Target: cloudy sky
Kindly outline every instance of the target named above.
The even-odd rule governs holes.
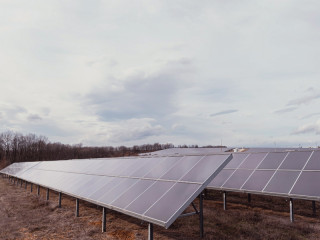
[[[296,0],[281,1],[263,0],[258,1],[220,0],[197,1],[185,0],[171,0],[63,1],[56,0],[36,1],[0,0],[0,132],[9,130],[48,136],[49,140],[72,144],[79,143],[86,145],[130,145],[154,142],[180,144],[218,145],[221,141],[226,146],[276,146],[290,147],[320,145],[320,2],[315,0],[300,1]]]

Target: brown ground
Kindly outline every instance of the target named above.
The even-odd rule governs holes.
[[[50,191],[50,201],[45,200],[46,190],[42,190],[39,198],[35,187],[32,194],[29,185],[27,190],[15,185],[0,177],[0,239],[124,239],[128,240],[141,239],[147,239],[147,224],[133,218],[108,210],[107,221],[107,233],[101,233],[101,208],[94,205],[80,201],[80,217],[76,218],[74,214],[75,206],[75,200],[70,197],[63,196],[62,203],[62,208],[58,208],[58,195]],[[320,239],[320,224],[319,215],[312,217],[311,201],[295,201],[296,219],[295,223],[290,223],[289,216],[289,203],[283,198],[268,197],[253,195],[251,204],[249,205],[245,194],[229,193],[228,198],[228,211],[222,210],[221,193],[214,191],[210,191],[207,198],[204,202],[204,213],[205,239]],[[179,218],[167,231],[163,227],[154,226],[154,239],[199,239],[198,216]],[[317,208],[320,207],[317,202]]]

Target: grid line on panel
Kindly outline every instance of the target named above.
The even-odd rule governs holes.
[[[198,164],[202,159],[206,157],[206,156],[207,155],[203,156],[193,165],[194,166],[190,168],[189,171],[182,176],[181,176],[179,180],[176,180],[180,182],[183,180],[180,180],[184,178],[182,177],[184,177]]]
[[[224,181],[220,188],[223,188],[224,184],[230,179],[239,167],[251,154],[250,152],[241,162],[238,166],[237,168],[231,169],[229,170],[234,170],[230,176]]]
[[[263,161],[268,155],[270,153],[267,153],[262,159],[252,172],[245,181],[239,189],[241,190],[243,187],[254,173],[258,168]]]
[[[275,171],[269,180],[264,187],[261,192],[264,192],[265,189],[271,181],[275,175],[278,171],[280,167],[285,160],[288,156],[290,152],[288,152],[277,168],[276,170],[275,168]]]
[[[135,198],[134,197],[134,201],[133,199],[129,204],[126,204],[128,205],[123,208],[125,209],[129,206],[135,201],[143,194],[148,190],[155,184],[157,183],[157,180],[155,180],[154,183],[153,183],[148,187],[139,195]]]
[[[146,173],[141,177],[143,178],[148,174],[154,169],[156,168],[161,164],[168,159],[168,156],[162,156],[160,157],[164,159],[160,162],[159,162],[152,168]],[[178,163],[181,159],[177,161]]]
[[[176,216],[176,213],[180,211],[181,208],[177,209],[168,219],[170,220],[175,214]],[[183,206],[187,203],[189,199],[185,199],[187,200],[183,203],[182,207]],[[192,195],[193,195],[200,189],[198,189],[194,191]]]
[[[54,170],[38,169],[34,169],[39,171],[56,172],[67,173],[80,175],[97,176],[106,177],[110,177],[126,179],[130,179],[147,180],[161,181],[168,182],[176,182],[185,183],[198,184],[202,184],[199,182],[183,181],[179,179],[179,180],[164,179],[158,178],[153,178],[135,177],[128,176],[110,175],[97,174],[87,173],[78,172],[64,171]],[[167,172],[166,173],[162,175],[162,176],[166,174]],[[172,169],[170,167],[170,169],[168,171]],[[180,161],[181,160],[177,161],[180,162]]]
[[[158,181],[159,180],[164,180],[160,178],[165,175],[173,168],[181,161],[185,158],[187,157],[185,156],[181,156],[183,157],[179,156],[180,157],[181,157],[175,164],[174,163],[172,167],[171,167],[164,173],[156,179],[154,179]],[[169,181],[173,181],[175,180],[171,180]]]
[[[141,214],[144,216],[145,216],[146,212],[147,212],[158,202],[173,188],[177,183],[174,184],[166,191],[165,192],[160,198],[159,196],[159,199],[152,204],[146,211]]]
[[[143,214],[144,215],[158,202],[174,187],[178,182],[179,181],[175,181],[175,185],[174,183],[161,197],[159,197],[159,199],[152,204]],[[198,162],[206,156],[202,156],[197,162],[188,172],[198,163],[200,163]],[[183,178],[186,174],[182,176],[179,180]],[[175,165],[179,163],[181,161],[178,161]],[[184,157],[182,159],[186,157],[184,155]],[[161,175],[163,176],[166,174]],[[170,169],[172,169],[171,167]]]
[[[314,152],[313,150],[308,159],[301,170],[300,171],[300,172],[297,178],[293,184],[289,192],[287,193],[290,195],[292,190],[296,184],[299,178],[304,170],[304,169],[311,158]]]

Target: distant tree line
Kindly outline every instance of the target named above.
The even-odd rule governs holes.
[[[59,142],[50,142],[46,136],[38,136],[34,134],[30,134],[24,135],[20,133],[9,131],[6,132],[0,133],[0,166],[6,166],[12,163],[17,162],[40,161],[53,160],[76,159],[92,158],[115,157],[135,155],[143,153],[161,150],[174,147],[174,145],[169,143],[165,144],[156,143],[150,144],[136,145],[132,147],[121,146],[115,147],[110,146],[96,147],[82,146],[82,144],[68,145],[70,144],[63,144]]]

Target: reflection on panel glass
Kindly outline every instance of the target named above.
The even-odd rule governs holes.
[[[203,157],[195,156],[186,156],[180,161],[171,169],[165,174],[164,175],[160,177],[160,179],[173,180],[178,180],[182,177],[196,165],[196,163]]]
[[[250,177],[242,187],[241,189],[245,190],[256,191],[262,191],[274,173],[276,171],[270,170],[256,170]]]
[[[305,168],[305,170],[320,170],[320,151],[314,151],[314,152],[308,162]]]
[[[270,152],[258,167],[258,169],[277,169],[280,165],[281,163],[288,154],[287,152]]]
[[[111,205],[121,208],[125,208],[127,206],[143,193],[145,191],[153,184],[155,183],[155,181],[149,180],[139,180],[130,188],[125,192],[122,194],[112,202],[111,201]]]
[[[201,186],[197,184],[181,183],[176,183],[171,189],[152,206],[144,215],[152,218],[161,220],[161,221],[165,222],[169,221],[175,212],[179,210],[184,203],[189,199],[192,194],[198,190]]]
[[[310,156],[311,152],[290,152],[279,168],[279,169],[296,170],[302,170],[307,161]]]
[[[264,190],[264,192],[277,193],[284,194],[288,194],[290,190],[297,178],[300,172],[298,171],[277,171],[268,184]]]
[[[210,177],[214,171],[214,169],[216,169],[226,160],[226,156],[224,155],[210,155],[212,156],[207,156],[203,158],[181,179],[182,181],[193,182],[191,181],[202,183]],[[231,160],[231,155],[230,158]]]
[[[166,173],[177,164],[177,162],[181,160],[182,162],[182,157],[167,157],[167,158],[163,160],[160,164],[155,166],[147,173],[143,176],[146,178],[158,179]]]
[[[320,197],[320,189],[319,185],[320,181],[320,172],[302,172],[302,173],[299,178],[292,190],[291,193],[292,194],[307,196],[316,197]]]
[[[226,165],[225,169],[231,168],[232,169],[237,168],[249,155],[250,154],[238,153],[234,153],[233,155],[233,159]]]
[[[268,154],[266,153],[252,153],[239,165],[239,169],[255,169],[265,157]]]
[[[128,206],[125,208],[126,210],[140,214],[142,214],[149,209],[152,205],[153,204],[165,194],[175,183],[173,182],[157,181],[156,183],[152,185],[135,200]]]
[[[222,187],[224,188],[239,189],[245,182],[253,171],[254,170],[238,169],[233,174]]]
[[[223,170],[219,172],[219,173],[211,182],[208,186],[209,187],[220,188],[226,181],[231,175],[235,170],[231,169],[223,169]]]

